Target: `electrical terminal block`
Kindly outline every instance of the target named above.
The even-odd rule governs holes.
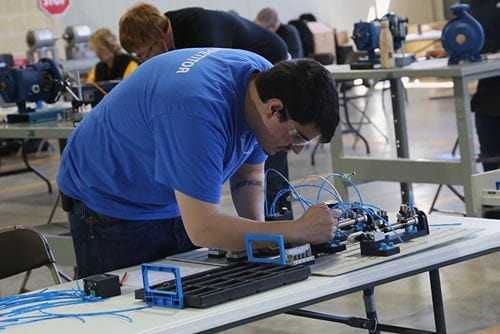
[[[209,248],[208,251],[208,257],[213,258],[221,258],[226,257],[227,251],[214,248]]]
[[[296,265],[313,262],[315,261],[315,257],[312,253],[311,247],[309,243],[301,245],[285,249],[286,260],[286,264],[294,266]]]
[[[247,252],[245,251],[227,251],[226,255],[225,255],[227,260],[231,262],[235,262],[244,261],[247,259]]]

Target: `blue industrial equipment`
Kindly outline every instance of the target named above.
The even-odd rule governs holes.
[[[441,39],[443,46],[449,55],[449,60],[448,65],[453,65],[457,64],[462,60],[468,60],[472,62],[481,61],[480,52],[484,43],[484,31],[480,23],[466,11],[471,7],[467,4],[457,4],[450,7],[450,10],[456,17],[448,22],[445,26],[443,30]]]
[[[94,106],[110,91],[120,82],[118,81],[109,81],[103,82],[98,86],[95,84],[88,84],[78,87],[70,87],[68,83],[63,80],[62,74],[58,66],[52,59],[46,58],[42,58],[37,64],[30,64],[23,68],[0,67],[0,94],[5,102],[10,103],[16,103],[19,114],[8,114],[7,119],[8,123],[27,122],[25,121],[35,122],[50,121],[63,117],[64,113],[71,109],[63,108],[37,109],[26,107],[26,102],[38,102],[55,103],[63,91],[67,92],[72,96],[73,111],[77,111],[82,104],[90,104]],[[73,121],[76,116],[72,115]]]
[[[353,36],[351,38],[354,40],[357,50],[362,51],[367,51],[368,55],[369,61],[375,64],[380,62],[380,58],[378,54],[374,51],[379,48],[380,23],[379,21],[365,22],[359,22],[354,24]]]
[[[389,23],[389,28],[393,37],[394,50],[401,48],[405,40],[407,33],[407,27],[408,19],[398,16],[393,13],[388,13],[380,19],[376,19],[370,22],[363,22],[361,21],[354,24],[353,35],[351,38],[354,40],[357,50],[362,51],[368,51],[368,62],[372,64],[377,64],[381,61],[379,55],[376,51],[379,47],[379,39],[381,27],[380,21],[387,20]]]
[[[52,60],[48,58],[42,58],[38,63],[28,65],[24,68],[0,68],[0,94],[5,102],[12,103],[16,103],[20,114],[34,110],[26,107],[26,102],[30,102],[43,101],[47,103],[54,103],[58,98],[60,91],[60,83],[62,80],[62,75],[56,63]]]

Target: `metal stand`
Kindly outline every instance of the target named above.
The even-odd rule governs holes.
[[[407,334],[446,334],[446,327],[439,271],[440,270],[436,269],[429,271],[436,332],[391,325],[383,324],[379,323],[375,304],[374,287],[367,288],[363,290],[363,297],[367,319],[363,318],[346,316],[342,316],[300,309],[287,312],[287,314],[332,322],[345,324],[355,328],[367,329],[370,334],[378,334],[385,332]]]
[[[370,148],[368,142],[364,136],[360,132],[360,128],[362,124],[365,113],[358,108],[353,104],[352,104],[356,109],[362,113],[362,117],[359,123],[358,128],[355,128],[350,120],[348,106],[351,99],[366,97],[364,96],[347,97],[345,86],[341,82],[340,87],[340,91],[342,95],[342,100],[344,112],[345,120],[347,127],[348,128],[341,133],[355,133],[355,143],[358,139],[362,140],[365,145],[366,149],[366,154],[370,154]],[[370,122],[372,121],[368,119]]]
[[[356,105],[352,104],[362,115],[358,128],[356,129],[350,120],[348,109],[349,99],[365,97],[363,96],[347,97],[346,92],[345,86],[341,83],[339,85],[339,89],[341,93],[342,104],[341,106],[344,111],[344,118],[347,129],[342,130],[342,134],[354,133],[355,137],[355,143],[352,145],[355,145],[358,139],[362,141],[366,148],[366,154],[370,154],[370,147],[368,141],[359,131],[365,116],[368,120],[368,122],[375,126],[371,121],[365,114],[366,111],[359,110]],[[317,142],[315,145],[311,154],[311,165],[314,166],[315,164],[315,155],[318,148],[322,143]],[[376,129],[380,132],[378,128]]]
[[[394,125],[396,142],[397,158],[410,158],[408,140],[406,116],[405,111],[405,103],[404,99],[405,93],[402,81],[399,79],[390,79],[390,86],[393,111]],[[410,191],[412,191],[412,187],[411,183],[400,183],[402,202],[408,204]]]
[[[377,328],[377,324],[376,320],[371,319],[367,319],[355,317],[347,317],[330,314],[312,311],[301,309],[291,311],[287,312],[287,314],[304,317],[327,321],[345,324],[355,328],[367,329],[370,333]]]
[[[447,210],[443,210],[435,208],[436,203],[443,186],[443,184],[440,184],[432,201],[432,203],[429,210],[429,215],[433,212],[439,212],[453,214],[457,214],[465,216],[465,213],[456,211]],[[451,191],[463,202],[465,202],[465,197],[458,192],[454,186],[447,184],[446,185],[449,189]],[[458,147],[458,137],[454,144],[453,148],[451,152],[451,156],[454,157],[456,156],[456,151]]]
[[[439,334],[446,334],[446,328],[444,312],[444,306],[443,304],[441,287],[439,269],[429,271],[429,275],[431,288],[434,314],[436,331]]]
[[[0,177],[2,176],[6,176],[19,174],[23,173],[32,172],[34,173],[46,183],[48,188],[48,193],[52,193],[52,187],[49,179],[29,163],[26,152],[25,151],[25,147],[24,142],[21,142],[21,155],[24,163],[26,167],[7,171],[0,172]]]
[[[378,319],[376,310],[374,292],[374,288],[372,287],[363,290],[363,300],[364,302],[366,315],[368,319],[372,320],[378,325]],[[370,334],[380,334],[380,331],[377,325],[374,330],[369,331]]]

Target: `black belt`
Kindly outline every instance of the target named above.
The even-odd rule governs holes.
[[[61,197],[61,203],[63,210],[67,212],[71,212],[73,209],[74,203],[74,199],[68,196],[61,192],[60,191]]]

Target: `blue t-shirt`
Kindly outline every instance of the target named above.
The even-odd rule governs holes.
[[[262,57],[247,51],[209,48],[174,50],[158,56],[144,63],[110,92],[71,134],[63,154],[58,177],[58,185],[62,192],[85,203],[88,207],[100,213],[114,217],[133,220],[172,218],[180,215],[174,194],[174,189],[199,200],[212,203],[219,203],[223,183],[236,172],[243,163],[260,164],[267,158],[258,144],[246,121],[244,108],[247,85],[253,73],[269,69],[272,65]]]

